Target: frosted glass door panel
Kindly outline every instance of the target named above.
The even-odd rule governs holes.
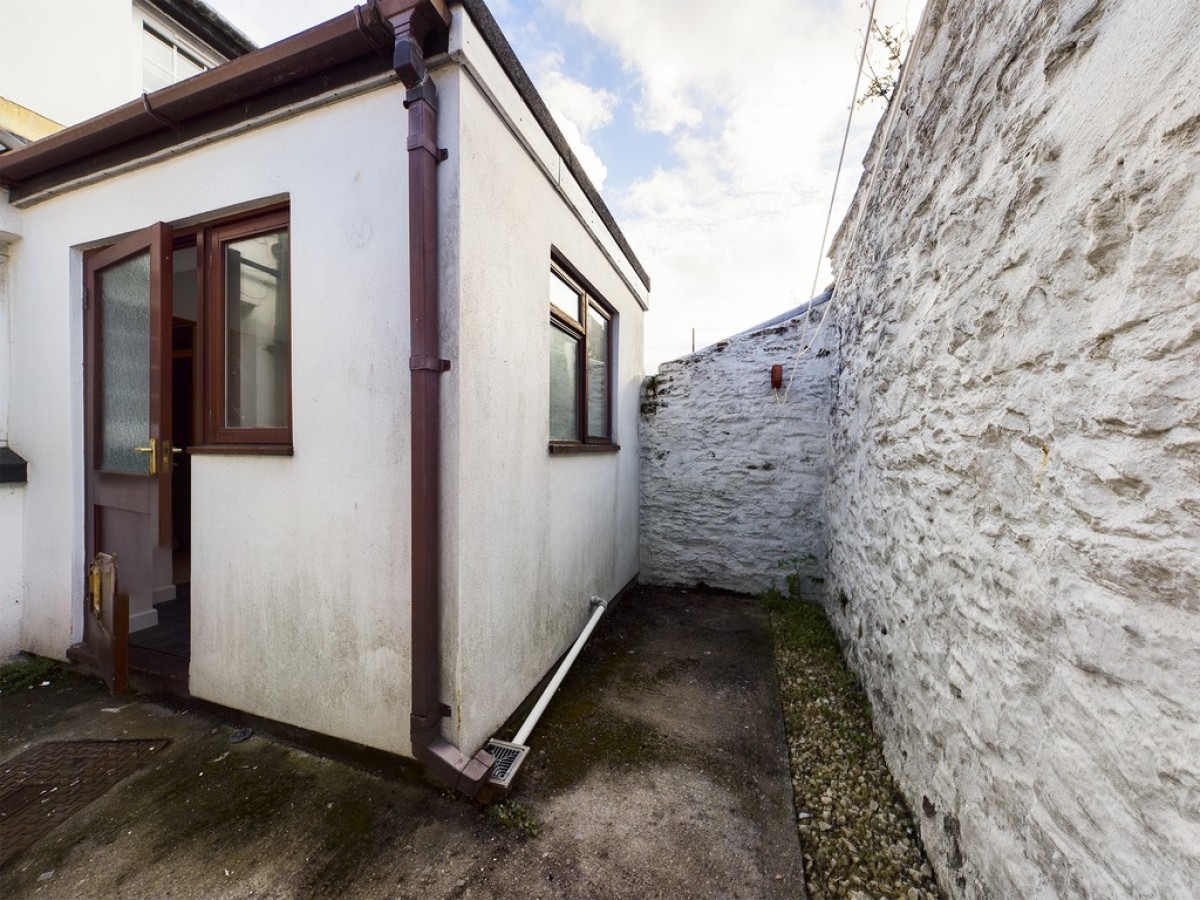
[[[135,448],[148,446],[150,434],[150,253],[146,251],[101,271],[98,276],[99,348],[98,358],[99,382],[97,414],[100,426],[100,468],[105,471],[149,475],[149,454],[138,452]]]

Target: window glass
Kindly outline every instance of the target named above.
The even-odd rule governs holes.
[[[616,314],[583,278],[570,270],[566,263],[556,259],[552,262],[549,282],[551,335],[550,342],[550,426],[551,452],[576,452],[587,449],[553,445],[576,444],[617,449],[614,443],[611,388],[614,320]]]
[[[143,24],[143,46],[142,50],[143,68],[143,89],[149,93],[198,74],[208,68],[202,62],[182,50],[174,40],[161,34]]]
[[[194,76],[205,70],[205,67],[197,61],[181,51],[178,51],[176,59],[176,80],[181,81]]]
[[[174,66],[173,61],[174,47],[149,29],[143,28],[143,87],[148,93],[174,83]]]
[[[225,286],[225,426],[232,428],[284,428],[288,426],[288,396],[290,373],[289,282],[288,272],[289,258],[286,229],[228,242],[223,246]]]
[[[576,441],[580,438],[578,420],[578,385],[579,339],[553,324],[550,330],[550,439],[556,441]]]
[[[550,300],[552,305],[556,307],[562,312],[578,320],[580,319],[580,296],[579,291],[556,274],[552,273],[550,289]]]
[[[587,336],[587,431],[588,437],[609,437],[609,321],[590,303],[588,309]]]

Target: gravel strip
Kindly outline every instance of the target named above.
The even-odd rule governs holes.
[[[790,600],[775,590],[763,598],[772,622],[777,673],[784,705],[799,833],[804,855],[805,876],[810,900],[896,898],[904,900],[940,900],[941,894],[920,843],[910,810],[894,784],[872,726],[870,705],[854,675],[847,668],[825,613],[818,605]]]

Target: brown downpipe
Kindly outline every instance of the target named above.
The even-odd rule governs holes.
[[[470,758],[442,736],[440,722],[450,712],[440,699],[440,533],[439,490],[440,376],[451,364],[440,357],[437,243],[437,165],[446,155],[437,146],[437,95],[434,83],[426,71],[422,46],[431,30],[449,26],[450,14],[441,0],[377,4],[392,26],[395,34],[394,67],[407,89],[408,129],[411,369],[412,561],[412,695],[411,738],[414,755],[430,772],[471,798],[476,797],[494,765],[493,757],[482,750]]]

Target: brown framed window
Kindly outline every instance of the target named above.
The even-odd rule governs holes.
[[[554,253],[550,270],[549,391],[549,432],[551,452],[567,452],[615,450],[612,404],[616,312],[563,258]]]
[[[288,211],[278,210],[271,213],[208,227],[199,236],[206,260],[205,305],[207,418],[206,443],[213,445],[258,446],[291,444],[291,389],[290,265]]]

